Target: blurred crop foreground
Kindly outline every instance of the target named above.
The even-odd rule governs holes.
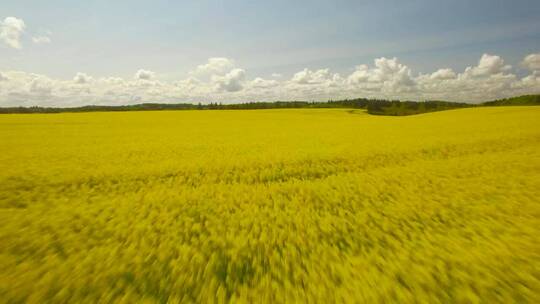
[[[523,106],[479,107],[401,117],[368,115],[362,109],[290,109],[219,111],[154,111],[0,115],[0,303],[96,303],[100,302],[151,303],[331,303],[335,302],[388,303],[424,302],[429,303],[538,303],[540,283],[540,107]]]

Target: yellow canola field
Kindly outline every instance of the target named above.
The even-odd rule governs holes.
[[[540,303],[540,107],[495,107],[457,110],[405,117],[372,116],[356,110],[338,109],[304,109],[233,111],[184,111],[0,115],[0,303],[143,303],[335,303],[410,303]]]

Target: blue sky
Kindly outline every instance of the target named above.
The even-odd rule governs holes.
[[[525,77],[529,71],[519,64],[525,56],[540,52],[540,1],[459,1],[189,1],[18,1],[0,2],[0,20],[11,16],[25,21],[25,31],[20,40],[22,47],[18,49],[0,44],[0,71],[19,71],[42,74],[55,79],[72,79],[77,72],[83,72],[96,78],[112,76],[130,78],[136,70],[142,69],[154,71],[157,79],[168,81],[185,79],[193,69],[213,57],[228,58],[244,70],[246,79],[269,78],[277,72],[287,79],[305,68],[313,70],[326,69],[345,76],[353,72],[356,66],[362,64],[372,65],[375,57],[397,58],[417,74],[433,72],[440,68],[451,68],[458,72],[475,65],[483,54],[496,54],[513,67],[512,74]],[[32,43],[32,37],[49,37],[50,43]]]

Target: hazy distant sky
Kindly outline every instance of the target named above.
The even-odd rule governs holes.
[[[325,99],[357,96],[418,99],[431,98],[471,101],[487,98],[502,97],[520,93],[540,92],[540,1],[448,1],[120,1],[19,1],[0,1],[0,105],[33,104],[70,105],[93,103],[131,103],[141,101],[177,102],[182,101],[241,101],[287,99]]]

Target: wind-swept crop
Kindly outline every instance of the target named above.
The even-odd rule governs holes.
[[[208,111],[0,115],[0,302],[15,303],[74,302],[249,303],[417,302],[434,303],[540,303],[540,107],[501,107],[468,109],[405,117],[372,116],[344,109],[312,109],[240,111]]]

